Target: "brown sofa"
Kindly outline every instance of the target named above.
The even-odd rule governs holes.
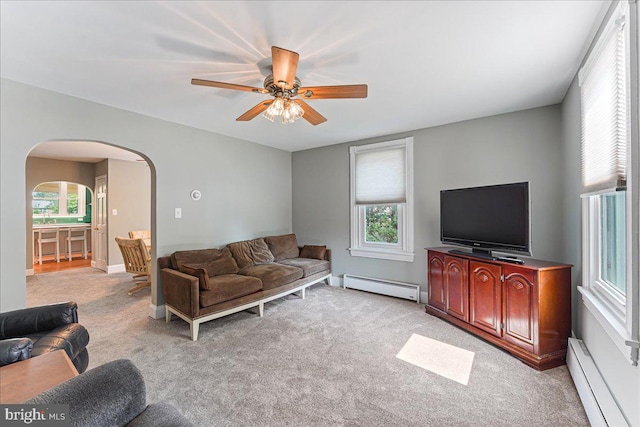
[[[166,311],[166,322],[170,321],[173,313],[190,324],[192,340],[197,340],[200,323],[258,306],[260,316],[263,316],[265,303],[292,293],[299,293],[304,300],[306,287],[326,280],[330,285],[331,271],[331,251],[324,246],[298,246],[295,234],[287,234],[231,243],[221,249],[207,249],[180,251],[158,259],[161,275]]]

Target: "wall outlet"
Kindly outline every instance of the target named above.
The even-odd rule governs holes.
[[[175,218],[178,219],[182,218],[182,209],[180,208],[175,208]]]
[[[118,210],[116,209],[112,209],[112,214],[113,216],[117,216],[118,214]]]

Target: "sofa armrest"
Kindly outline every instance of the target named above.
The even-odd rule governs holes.
[[[62,383],[28,400],[25,404],[69,404],[69,414],[73,425],[91,426],[112,425],[125,425],[146,409],[146,389],[143,376],[139,370],[130,360],[120,359],[99,366]]]
[[[77,304],[72,301],[54,304],[0,313],[0,339],[20,337],[25,335],[48,331],[67,324],[78,323]]]
[[[161,270],[161,275],[164,299],[166,303],[180,311],[193,319],[199,315],[199,282],[198,278],[169,268],[165,268]]]
[[[329,263],[331,264],[331,249],[327,248],[325,252],[325,260],[330,262]]]
[[[31,339],[27,338],[13,338],[13,339],[0,340],[0,366],[7,365],[19,361],[29,359],[31,356],[31,352],[33,348],[33,343]]]

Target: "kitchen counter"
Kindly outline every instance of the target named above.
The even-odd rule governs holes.
[[[91,227],[91,223],[82,223],[54,224],[50,223],[48,224],[36,224],[32,225],[33,230],[34,229],[53,229],[57,228],[61,229],[70,228],[74,228]]]

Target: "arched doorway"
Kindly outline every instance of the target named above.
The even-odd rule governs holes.
[[[34,274],[33,261],[34,250],[33,233],[34,222],[33,211],[33,189],[42,182],[71,182],[89,187],[91,194],[91,224],[95,223],[95,203],[98,196],[95,191],[97,177],[104,177],[109,185],[107,193],[110,197],[106,201],[108,230],[105,238],[107,262],[104,270],[108,273],[124,271],[124,266],[119,249],[115,241],[115,236],[127,236],[129,230],[150,229],[152,238],[151,252],[155,254],[155,210],[152,206],[155,202],[155,168],[148,157],[123,147],[96,141],[48,141],[35,146],[30,152],[25,163],[26,185],[26,232],[27,242],[26,253],[27,275]],[[91,256],[95,253],[97,241],[94,227],[92,225],[89,238]],[[49,223],[60,218],[44,215]],[[152,291],[156,280],[152,274]],[[91,258],[91,266],[96,267],[95,260]],[[37,219],[40,223],[45,220]]]

